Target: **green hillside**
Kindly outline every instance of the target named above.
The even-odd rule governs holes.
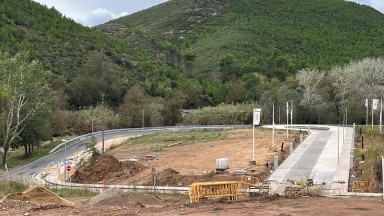
[[[82,26],[62,15],[53,8],[48,8],[29,0],[4,0],[0,5],[0,51],[13,54],[19,51],[29,51],[31,58],[41,60],[45,68],[50,70],[54,73],[52,84],[58,98],[60,108],[76,110],[94,106],[103,102],[117,110],[124,102],[124,97],[135,91],[155,100],[162,97],[164,104],[174,104],[173,110],[211,106],[223,103],[236,103],[258,101],[266,97],[265,91],[275,91],[284,84],[291,89],[296,88],[297,83],[292,77],[300,68],[311,67],[325,69],[365,57],[375,57],[384,56],[384,15],[371,8],[340,0],[272,0],[268,1],[256,0],[171,0],[165,3],[107,23],[93,29]]]
[[[372,8],[341,0],[199,0],[195,1],[183,0],[171,0],[165,3],[137,13],[111,21],[98,27],[99,30],[127,41],[141,50],[145,49],[160,59],[175,67],[181,67],[193,77],[202,77],[206,79],[227,81],[234,78],[240,78],[250,72],[258,72],[270,77],[278,77],[282,79],[293,74],[299,69],[305,67],[313,67],[325,69],[365,57],[373,57],[384,56],[384,15]]]
[[[7,52],[12,55],[20,51],[28,51],[31,58],[41,61],[46,69],[50,70],[53,74],[53,85],[63,106],[75,109],[83,107],[95,106],[103,100],[112,106],[117,107],[123,100],[124,96],[129,88],[145,80],[148,67],[145,65],[161,68],[148,57],[132,50],[124,41],[101,33],[95,30],[81,25],[65,17],[53,8],[48,8],[30,0],[2,0],[0,6],[0,52]]]
[[[90,52],[94,50],[102,50],[105,52],[110,52],[114,51],[118,53],[127,52],[126,46],[118,40],[114,40],[88,28],[84,27],[70,19],[65,18],[53,8],[50,9],[28,0],[21,0],[17,1],[7,0],[3,0],[0,6],[0,47],[3,52],[15,53],[21,50],[28,50],[33,58],[37,58],[45,63],[54,73],[65,75],[70,75],[72,71],[81,66],[86,60]]]

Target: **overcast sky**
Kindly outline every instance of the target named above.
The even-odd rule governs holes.
[[[53,6],[59,11],[67,17],[69,17],[78,22],[84,25],[92,27],[93,26],[104,23],[110,20],[136,12],[167,1],[168,0],[33,0],[46,5],[49,7]],[[384,13],[384,0],[350,0],[352,1],[371,6]]]

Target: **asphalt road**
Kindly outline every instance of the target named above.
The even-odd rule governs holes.
[[[213,130],[221,130],[227,128],[247,128],[251,126],[247,125],[235,125],[221,126],[186,126],[164,127],[155,128],[125,129],[111,130],[105,131],[104,136],[104,140],[107,141],[112,139],[117,136],[120,137],[130,137],[135,136],[144,135],[174,131],[179,131],[202,130],[206,129]],[[9,178],[17,180],[26,180],[31,179],[32,176],[47,167],[47,165],[61,161],[65,158],[65,151],[63,147],[62,149],[57,151],[31,163],[21,167],[13,169],[9,173]],[[70,145],[66,147],[66,153],[67,157],[75,153],[75,152],[84,151],[86,148],[84,144],[88,142],[87,138],[81,138],[83,139],[78,139]],[[102,132],[97,132],[92,135],[97,138],[98,142],[102,140]],[[8,178],[8,174],[3,174],[0,178]]]

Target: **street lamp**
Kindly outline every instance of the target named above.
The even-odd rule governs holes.
[[[291,130],[292,132],[293,118],[293,100],[289,100],[291,103]]]
[[[286,102],[286,109],[287,123],[287,132],[286,130],[287,134],[287,139],[289,137],[288,133],[289,123],[289,102]]]
[[[66,160],[67,156],[66,158],[66,149],[67,145],[66,147],[67,141],[66,139],[62,139],[61,142],[64,142],[65,147],[64,148],[64,182],[66,182],[66,164],[67,166]]]
[[[66,148],[67,140],[66,139],[62,139],[61,142],[64,142],[65,146],[64,150],[65,152],[64,159],[66,159]]]

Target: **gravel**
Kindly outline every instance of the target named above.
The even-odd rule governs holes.
[[[124,191],[116,187],[113,187],[108,189],[96,196],[90,199],[89,202],[90,205],[94,205],[97,204],[102,201],[113,197],[118,196],[124,192]]]

